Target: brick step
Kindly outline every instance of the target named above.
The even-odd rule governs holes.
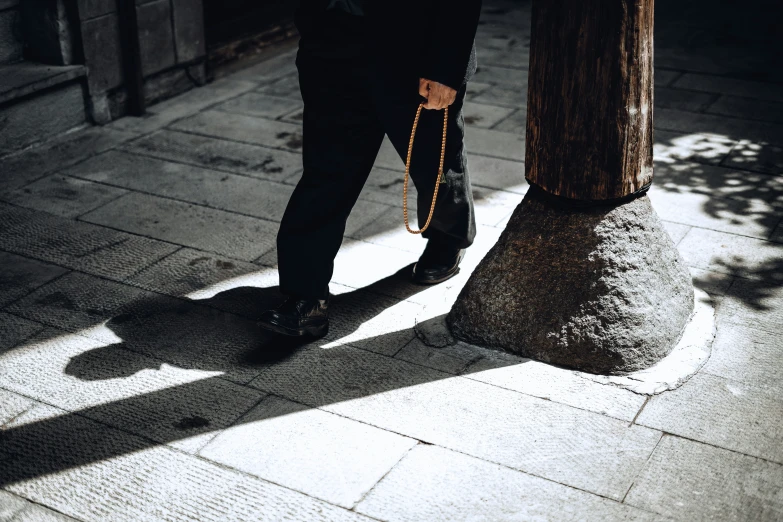
[[[0,121],[3,121],[3,129],[0,138],[0,156],[14,151],[81,125],[86,121],[84,79],[86,71],[84,66],[54,66],[25,62],[0,66]]]

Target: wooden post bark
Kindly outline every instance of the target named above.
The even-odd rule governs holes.
[[[652,180],[652,92],[653,0],[533,0],[526,148],[526,179],[532,185],[495,245],[474,271],[445,320],[456,338],[476,344],[503,349],[520,355],[596,373],[624,373],[650,366],[672,351],[693,311],[693,290],[689,272],[645,195]]]
[[[631,195],[652,182],[653,112],[653,0],[554,0],[533,2],[529,84],[526,161],[526,178],[551,194],[579,200],[608,200]]]

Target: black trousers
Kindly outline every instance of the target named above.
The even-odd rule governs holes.
[[[334,259],[342,242],[346,221],[368,177],[386,134],[404,162],[416,109],[422,100],[418,93],[418,77],[399,65],[381,63],[367,45],[363,19],[337,11],[328,11],[301,36],[296,62],[304,105],[303,136],[303,174],[291,197],[283,217],[277,239],[280,289],[285,294],[311,298],[324,298],[328,293],[328,284],[332,276]],[[448,133],[444,165],[445,185],[441,185],[431,225],[423,236],[450,246],[466,248],[473,242],[476,230],[472,196],[463,141],[464,121],[462,113],[465,91],[463,86],[449,110]],[[420,228],[428,216],[439,165],[444,112],[422,109],[412,154],[410,174],[418,193],[418,219]]]

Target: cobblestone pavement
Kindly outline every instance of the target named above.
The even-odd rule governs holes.
[[[428,290],[408,284],[405,276],[424,245],[401,226],[401,161],[386,144],[350,221],[334,277],[333,329],[325,340],[295,350],[259,333],[251,319],[278,300],[274,239],[281,214],[300,173],[301,109],[291,45],[281,45],[274,57],[150,109],[149,117],[121,119],[106,127],[83,129],[1,161],[0,197],[0,520],[394,520],[783,520],[783,118],[783,69],[773,67],[764,13],[700,3],[658,2],[656,29],[656,181],[650,198],[693,272],[695,284],[709,292],[716,302],[718,331],[710,361],[682,387],[650,398],[583,378],[577,373],[460,344],[442,349],[427,347],[415,335],[414,324],[438,315],[494,240],[526,190],[523,171],[529,4],[486,1],[478,36],[480,69],[470,87],[465,119],[480,230],[461,275],[448,283]]]

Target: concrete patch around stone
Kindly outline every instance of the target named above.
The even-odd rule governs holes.
[[[585,373],[581,374],[583,378],[623,388],[640,394],[655,395],[678,388],[699,371],[709,359],[716,330],[715,310],[710,297],[703,290],[695,289],[695,297],[694,312],[678,343],[670,353],[652,367],[621,376],[601,376]]]

